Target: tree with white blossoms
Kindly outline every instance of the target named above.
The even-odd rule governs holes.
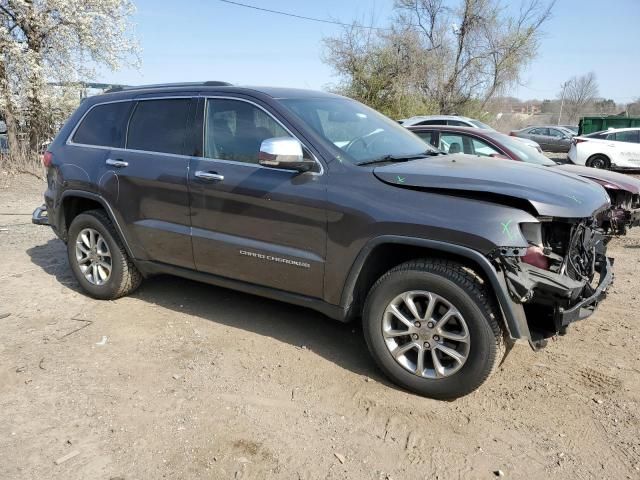
[[[131,18],[136,8],[130,0],[0,0],[0,114],[4,119],[7,127],[10,152],[18,146],[22,133],[32,151],[38,150],[41,143],[54,133],[51,121],[51,112],[46,110],[59,98],[64,98],[69,96],[50,84],[77,85],[79,91],[83,81],[92,78],[97,67],[102,66],[115,70],[124,64],[137,65],[139,58]],[[70,109],[69,101],[62,103],[63,108]]]

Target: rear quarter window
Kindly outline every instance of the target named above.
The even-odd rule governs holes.
[[[72,141],[78,144],[119,148],[123,147],[125,138],[126,126],[130,110],[133,102],[125,101],[94,106],[85,116],[74,134]]]

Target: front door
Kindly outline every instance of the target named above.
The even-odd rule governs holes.
[[[267,138],[292,136],[290,132],[266,110],[256,104],[241,99],[211,98],[203,102],[201,107],[204,120],[203,158],[191,158],[189,173],[189,184],[191,199],[193,249],[196,267],[200,271],[224,277],[318,298],[322,297],[325,258],[327,221],[325,208],[326,196],[325,177],[319,172],[302,173],[263,167],[257,163],[261,142]]]

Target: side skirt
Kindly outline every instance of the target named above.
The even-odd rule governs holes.
[[[346,309],[336,305],[330,304],[320,299],[292,293],[228,278],[153,261],[135,261],[137,267],[145,277],[162,274],[168,274],[221,287],[268,298],[312,309],[340,322],[348,322]]]

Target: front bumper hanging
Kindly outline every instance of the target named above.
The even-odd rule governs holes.
[[[574,322],[585,319],[594,313],[598,303],[606,297],[606,289],[613,281],[614,276],[612,269],[613,259],[605,257],[601,264],[599,275],[600,275],[598,285],[592,295],[582,300],[575,305],[568,309],[559,308],[556,314],[556,323],[564,327]]]
[[[47,208],[44,204],[33,211],[32,218],[32,223],[38,225],[49,226],[49,221]]]

